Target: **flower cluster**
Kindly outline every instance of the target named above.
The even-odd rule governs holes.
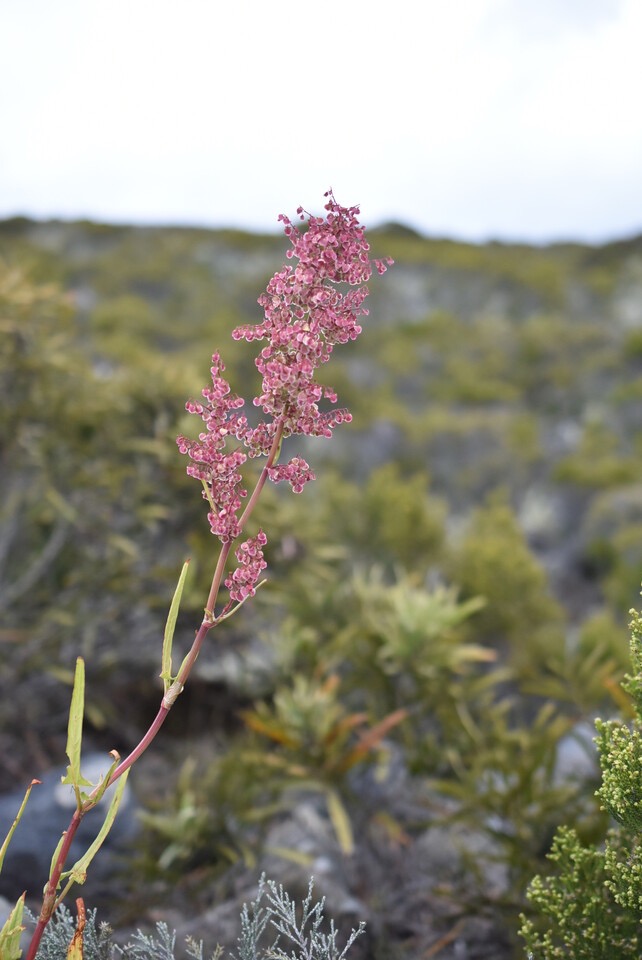
[[[240,603],[249,597],[254,596],[261,572],[267,567],[262,548],[267,544],[267,537],[260,529],[256,537],[252,537],[240,544],[235,553],[238,566],[224,582],[229,591],[230,600]]]
[[[234,412],[244,405],[244,400],[231,392],[229,383],[220,375],[225,368],[219,354],[215,353],[212,358],[212,386],[203,389],[202,394],[208,404],[189,400],[186,405],[188,412],[200,415],[206,426],[206,432],[200,433],[197,441],[179,435],[177,442],[180,452],[188,455],[190,459],[187,469],[189,475],[201,480],[204,486],[204,495],[210,506],[208,518],[212,532],[224,543],[235,539],[240,533],[238,515],[242,498],[246,496],[246,491],[241,488],[242,477],[239,470],[248,457],[239,447],[226,451],[228,436],[242,440],[247,430],[247,419]]]
[[[333,404],[338,400],[333,390],[316,382],[314,375],[317,368],[328,360],[334,346],[356,339],[361,331],[358,319],[368,313],[363,304],[369,292],[363,284],[371,277],[372,267],[363,228],[357,218],[359,207],[344,208],[338,205],[331,191],[326,194],[327,217],[308,216],[307,230],[303,232],[284,215],[279,217],[292,244],[287,256],[299,260],[295,268],[287,264],[273,276],[259,302],[264,310],[264,320],[261,324],[238,327],[232,334],[235,339],[268,341],[255,361],[262,378],[262,392],[253,400],[271,419],[282,423],[284,437],[294,434],[330,437],[336,424],[350,421],[351,415],[344,408],[321,413],[319,403],[323,398]],[[254,451],[265,453],[270,433],[264,430],[250,438]],[[376,260],[375,267],[382,274],[391,261]],[[357,287],[343,293],[338,285]],[[302,220],[306,219],[303,209],[297,211]]]
[[[298,261],[296,266],[286,265],[276,272],[259,301],[265,313],[260,324],[239,327],[232,333],[235,339],[266,341],[255,363],[262,376],[262,390],[253,402],[267,417],[251,428],[246,417],[237,412],[245,402],[231,391],[228,382],[221,376],[224,366],[218,353],[213,355],[212,386],[201,391],[205,402],[189,401],[185,409],[201,417],[206,428],[196,441],[178,436],[178,448],[190,458],[187,473],[201,480],[210,509],[208,517],[212,532],[226,545],[241,534],[240,503],[245,496],[240,469],[248,457],[268,456],[264,473],[274,482],[287,481],[297,494],[315,477],[307,462],[298,456],[283,464],[274,463],[281,440],[295,434],[330,437],[335,426],[351,420],[350,412],[343,408],[321,409],[319,404],[334,405],[338,401],[334,390],[315,381],[315,370],[330,358],[334,345],[354,340],[362,330],[358,320],[368,312],[363,305],[368,293],[365,283],[373,273],[368,244],[357,218],[359,207],[340,207],[330,190],[326,195],[326,217],[307,216],[301,207],[297,212],[308,228],[301,229],[283,215],[279,218],[292,245],[287,255]],[[236,552],[238,567],[226,581],[231,598],[239,602],[252,594],[265,563],[262,548],[267,540],[262,532],[239,546]],[[392,260],[374,260],[376,270],[383,274]],[[229,439],[237,441],[237,446],[229,447]]]
[[[304,485],[311,480],[315,480],[315,475],[311,470],[308,463],[302,458],[294,457],[286,464],[279,464],[275,467],[269,468],[268,473],[269,477],[272,482],[277,483],[281,481],[287,481],[291,486],[294,493],[298,493],[302,492]]]

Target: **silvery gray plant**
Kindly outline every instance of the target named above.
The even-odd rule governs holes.
[[[183,956],[195,960],[243,960],[344,960],[354,942],[364,929],[363,924],[352,930],[344,946],[337,944],[337,931],[332,920],[327,923],[324,914],[324,900],[315,900],[313,896],[313,880],[309,885],[307,895],[299,906],[280,885],[262,876],[255,901],[243,906],[240,917],[240,931],[237,948],[231,955],[217,946],[212,954],[205,954],[202,942],[190,937],[186,939]],[[179,960],[175,935],[164,922],[157,923],[155,933],[149,934],[138,931],[128,943],[121,947],[113,943],[113,934],[108,924],[97,922],[96,910],[91,910],[85,918],[82,960]],[[67,908],[62,906],[45,930],[37,955],[37,960],[68,960],[69,948],[77,928],[76,920]]]

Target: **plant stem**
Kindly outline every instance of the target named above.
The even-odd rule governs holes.
[[[239,526],[241,531],[253,510],[265,484],[270,469],[273,465],[279,454],[283,437],[283,421],[279,419],[276,429],[272,444],[265,464],[252,494],[239,521]]]
[[[108,788],[139,759],[157,735],[175,701],[184,688],[207,634],[217,623],[214,611],[227,560],[232,546],[232,542],[222,544],[212,581],[205,610],[205,617],[174,682],[163,698],[156,717],[138,744],[116,768],[109,779]],[[56,893],[75,834],[84,815],[95,806],[94,797],[98,790],[98,785],[84,803],[79,806],[73,815],[45,887],[41,911],[26,955],[25,960],[35,960],[44,931],[58,903]],[[239,533],[243,529],[254,509],[273,465],[280,451],[284,424],[279,420],[268,456],[251,496],[239,521]]]
[[[278,457],[281,446],[283,431],[283,421],[279,420],[268,456],[254,489],[239,521],[239,533],[241,532],[252,513],[268,477],[269,471]],[[206,606],[206,618],[211,617],[211,626],[215,621],[214,610],[227,559],[232,546],[232,542],[223,544],[218,560]]]
[[[74,813],[64,836],[64,840],[61,846],[51,872],[50,877],[45,887],[40,914],[26,955],[25,960],[34,960],[42,937],[56,905],[56,893],[59,882],[69,851],[77,830],[85,813],[78,808]]]

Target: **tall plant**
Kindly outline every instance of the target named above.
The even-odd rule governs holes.
[[[295,266],[287,264],[274,274],[259,302],[265,312],[262,323],[236,328],[233,338],[264,343],[255,362],[262,377],[261,391],[252,401],[263,415],[253,426],[242,411],[246,401],[234,392],[223,375],[225,367],[218,351],[212,356],[211,385],[202,390],[202,400],[190,400],[185,407],[204,422],[197,440],[179,436],[178,449],[189,458],[187,473],[200,481],[211,532],[219,542],[219,551],[202,619],[190,649],[176,672],[172,662],[172,641],[188,564],[183,567],[169,612],[162,650],[163,696],[156,716],[137,746],[122,760],[114,750],[110,770],[97,785],[88,782],[81,773],[81,742],[84,705],[84,663],[78,659],[70,714],[67,744],[69,764],[65,780],[75,791],[76,809],[54,853],[38,919],[25,959],[34,960],[49,920],[73,883],[83,883],[90,863],[111,828],[129,770],[155,738],[184,687],[209,632],[235,613],[258,590],[266,563],[263,552],[268,538],[261,529],[247,535],[254,508],[267,481],[288,483],[296,494],[315,476],[307,462],[299,455],[280,462],[283,442],[295,435],[330,438],[336,425],[352,420],[348,409],[337,407],[336,392],[316,380],[317,369],[328,361],[335,346],[355,339],[361,332],[360,318],[368,314],[364,304],[373,267],[382,275],[393,260],[370,260],[364,229],[358,220],[359,207],[341,207],[331,191],[327,192],[324,217],[310,215],[298,208],[299,226],[283,215],[279,218],[292,245],[286,256],[297,261]],[[66,869],[69,852],[81,821],[114,783],[117,787],[103,824],[88,851],[71,868]],[[21,957],[19,945],[23,895],[0,935],[3,958]],[[245,489],[242,471],[248,459],[264,458],[252,490]]]

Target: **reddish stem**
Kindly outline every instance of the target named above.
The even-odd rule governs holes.
[[[274,438],[266,461],[250,498],[239,520],[239,534],[251,515],[269,475],[269,471],[278,457],[283,435],[283,421],[279,420],[277,424]],[[223,544],[218,560],[206,606],[206,619],[211,617],[211,623],[215,623],[214,609],[228,556],[232,546],[232,542]]]
[[[157,715],[145,734],[128,756],[116,767],[109,780],[109,787],[137,761],[156,737],[170,710],[186,683],[207,634],[217,623],[214,610],[232,543],[228,542],[222,545],[213,577],[203,620],[188,654],[182,664],[176,679],[162,699]],[[41,911],[26,955],[25,960],[35,960],[44,931],[57,905],[56,893],[72,843],[82,818],[95,804],[94,796],[99,791],[97,786],[85,802],[74,812],[48,881],[45,887]],[[283,432],[283,423],[279,420],[268,456],[251,496],[239,521],[239,532],[243,529],[252,513],[267,479],[269,472],[279,454]]]
[[[42,937],[56,905],[56,893],[59,881],[72,843],[84,813],[77,809],[74,813],[64,836],[64,840],[59,851],[49,879],[45,887],[40,914],[26,955],[25,960],[34,960]]]
[[[279,419],[276,429],[272,444],[265,464],[252,494],[239,521],[239,526],[241,531],[252,512],[260,495],[268,477],[269,471],[278,457],[280,450],[283,437],[283,421]]]

